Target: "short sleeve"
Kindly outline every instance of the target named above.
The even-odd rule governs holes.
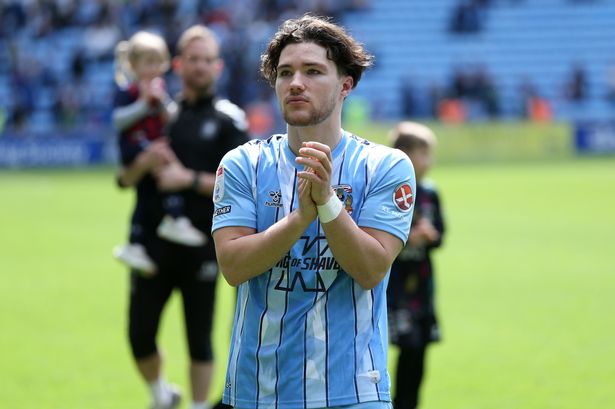
[[[246,145],[242,145],[228,152],[221,161],[216,171],[216,178],[213,195],[214,208],[212,228],[212,232],[223,227],[238,226],[256,228],[256,205],[253,194],[253,183],[254,173]]]
[[[113,101],[113,107],[116,108],[125,106],[135,102],[137,98],[129,92],[129,90],[125,88],[116,88],[115,91]]]
[[[414,169],[409,157],[399,150],[382,147],[384,149],[373,151],[368,168],[368,183],[365,200],[357,224],[362,227],[370,227],[388,232],[399,238],[405,244],[407,240],[413,215],[416,187],[416,182]]]

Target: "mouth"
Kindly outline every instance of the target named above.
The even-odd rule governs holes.
[[[287,97],[285,101],[287,105],[288,104],[291,105],[296,104],[307,103],[308,101],[307,99],[303,97],[293,96],[291,97]]]

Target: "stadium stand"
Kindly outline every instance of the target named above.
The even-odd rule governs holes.
[[[394,118],[404,115],[402,89],[409,84],[414,94],[417,117],[431,115],[429,96],[436,88],[446,95],[450,94],[452,78],[456,70],[470,73],[483,70],[493,81],[497,92],[500,117],[513,118],[523,115],[520,87],[524,84],[533,86],[536,92],[550,103],[556,119],[568,120],[591,117],[596,119],[613,118],[615,107],[606,100],[608,71],[615,63],[615,5],[612,1],[526,0],[496,0],[488,2],[481,16],[484,20],[480,30],[467,33],[456,33],[449,30],[452,15],[459,0],[442,0],[435,2],[382,0],[373,2],[369,10],[349,13],[345,17],[346,26],[371,49],[375,51],[378,68],[368,75],[354,96],[372,101],[372,110],[379,116]],[[573,67],[578,65],[584,68],[587,79],[587,97],[580,101],[568,101],[564,94],[564,88]],[[474,118],[482,119],[486,113],[476,110]]]
[[[607,99],[609,73],[615,66],[615,5],[612,1],[530,0],[504,0],[480,1],[480,28],[462,32],[450,30],[456,10],[463,0],[440,0],[435,2],[386,0],[300,1],[235,0],[226,2],[214,0],[174,0],[139,2],[49,0],[45,1],[7,1],[0,4],[0,133],[57,134],[77,128],[103,128],[109,126],[113,81],[112,44],[140,29],[150,29],[164,34],[171,46],[182,29],[196,22],[208,23],[222,39],[227,65],[220,92],[243,107],[270,97],[267,86],[259,79],[256,67],[263,42],[283,18],[310,10],[335,16],[377,56],[377,67],[367,74],[352,98],[367,101],[371,117],[393,120],[406,116],[427,117],[437,114],[440,100],[453,98],[464,102],[464,120],[479,120],[492,117],[517,118],[526,115],[522,92],[540,96],[552,111],[555,119],[602,118],[614,117],[615,105]],[[568,100],[564,89],[576,66],[585,74],[586,93],[580,100]]]

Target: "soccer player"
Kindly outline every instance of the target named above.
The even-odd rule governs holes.
[[[202,26],[193,26],[184,32],[178,41],[178,54],[173,60],[173,67],[181,80],[182,86],[177,117],[170,123],[168,133],[169,144],[153,143],[137,157],[131,166],[126,167],[119,176],[124,185],[144,184],[150,191],[181,192],[185,198],[185,213],[194,226],[205,233],[211,230],[213,209],[212,194],[217,166],[224,154],[233,148],[248,141],[247,124],[244,112],[228,101],[215,97],[215,86],[224,65],[219,55],[219,44],[212,31]],[[149,234],[144,241],[146,249],[158,266],[158,273],[150,278],[133,272],[131,279],[129,316],[129,335],[131,348],[140,374],[150,387],[153,403],[151,408],[160,409],[176,408],[179,404],[179,391],[165,381],[162,370],[162,356],[155,341],[162,311],[174,289],[180,289],[182,296],[187,340],[191,360],[189,369],[192,392],[192,409],[208,409],[211,405],[207,401],[211,380],[213,365],[211,330],[218,267],[213,241],[209,239],[203,246],[195,247],[182,246],[160,238],[155,234]],[[156,226],[165,215],[161,196],[151,195],[146,203],[147,226]],[[178,159],[163,167],[156,166],[174,152]],[[148,176],[153,172],[156,180]]]
[[[340,128],[343,103],[372,62],[372,56],[341,27],[324,18],[306,15],[282,23],[261,58],[261,73],[274,87],[287,127],[287,133],[253,141],[229,152],[218,167],[214,192],[213,236],[222,273],[230,284],[239,288],[223,402],[242,409],[267,407],[285,409],[316,408],[347,406],[354,408],[390,408],[389,376],[387,372],[387,347],[386,285],[391,264],[407,240],[413,209],[415,182],[412,163],[401,151],[372,143]]]
[[[156,34],[140,30],[128,40],[120,42],[116,47],[116,82],[118,86],[114,101],[113,120],[116,129],[120,132],[119,147],[122,165],[129,166],[137,156],[153,142],[162,138],[165,124],[177,114],[177,105],[166,92],[163,77],[170,64],[169,52],[164,39]],[[145,217],[145,203],[148,193],[145,185],[138,185],[136,191],[136,202],[131,219],[129,243],[114,248],[113,253],[116,258],[132,268],[150,276],[156,272],[156,264],[146,252],[143,241],[147,235]],[[167,214],[157,228],[158,235],[166,239],[188,246],[201,246],[205,239],[204,234],[195,228],[183,212],[184,197],[180,194],[175,193],[165,196],[165,209]]]
[[[439,195],[435,185],[424,177],[432,165],[432,158],[436,137],[430,128],[418,123],[405,121],[398,124],[391,132],[392,146],[405,152],[413,162],[417,181],[415,207],[411,230],[406,244],[392,265],[388,289],[389,324],[391,342],[399,347],[399,354],[396,366],[396,374],[394,404],[395,409],[415,409],[419,403],[419,393],[424,374],[426,350],[429,344],[440,339],[440,332],[436,314],[434,273],[431,258],[431,251],[441,245],[444,232],[444,220]]]

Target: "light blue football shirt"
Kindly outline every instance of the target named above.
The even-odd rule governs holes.
[[[298,409],[346,405],[370,401],[390,401],[390,381],[387,369],[387,343],[386,290],[388,276],[372,290],[364,290],[336,263],[317,218],[309,227],[286,256],[270,269],[239,286],[223,402],[242,409],[255,408]],[[217,172],[214,200],[213,231],[227,226],[242,226],[264,231],[297,207],[297,172],[304,168],[296,164],[286,135],[275,135],[267,140],[253,140],[231,151],[223,158]],[[414,207],[415,177],[411,162],[403,152],[369,142],[343,131],[343,137],[332,153],[334,167],[332,184],[345,209],[359,226],[385,230],[406,243]]]

